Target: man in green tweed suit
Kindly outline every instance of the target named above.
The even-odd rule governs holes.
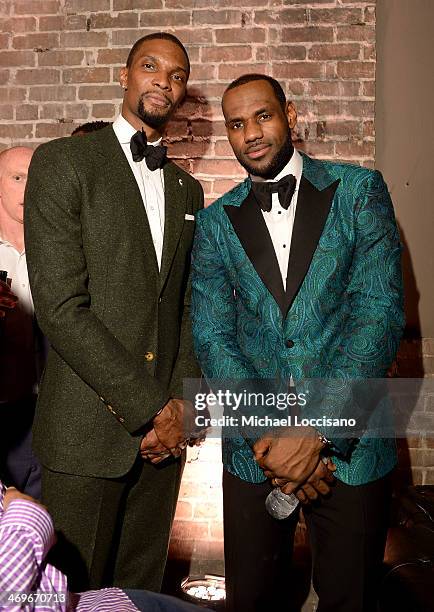
[[[375,608],[375,589],[384,549],[390,493],[389,476],[396,462],[394,439],[372,435],[372,422],[379,413],[365,392],[374,386],[368,379],[384,377],[395,356],[403,326],[400,256],[401,247],[389,194],[380,173],[354,166],[314,160],[294,150],[290,131],[296,124],[296,111],[275,79],[262,75],[247,75],[230,84],[222,99],[229,141],[239,162],[247,169],[250,177],[198,215],[192,262],[192,316],[197,356],[211,387],[220,381],[231,381],[240,389],[270,389],[272,379],[280,390],[293,379],[299,391],[316,380],[337,378],[340,384],[316,385],[325,395],[318,404],[318,394],[304,406],[300,401],[298,418],[315,417],[315,426],[282,428],[275,433],[255,430],[246,424],[223,439],[225,552],[227,602],[229,611],[258,612],[287,609],[291,594],[287,587],[296,517],[278,521],[266,513],[265,500],[273,485],[279,485],[287,494],[295,491],[301,502],[313,501],[305,510],[313,552],[313,578],[321,612],[372,612]],[[358,420],[357,434],[339,435],[338,427],[321,427],[321,417]],[[328,470],[320,458],[326,454],[332,459]]]
[[[57,561],[71,578],[71,589],[98,588],[111,584],[126,588],[160,589],[181,474],[181,450],[184,445],[183,419],[190,406],[182,400],[182,379],[199,375],[193,354],[189,308],[189,273],[195,214],[203,205],[203,192],[198,182],[165,158],[165,148],[159,145],[166,124],[185,95],[190,66],[186,50],[174,36],[163,33],[143,37],[133,47],[119,79],[125,91],[121,113],[111,126],[83,137],[56,140],[37,148],[30,170],[25,202],[26,243],[31,284],[38,320],[51,345],[38,403],[33,442],[43,467],[42,497],[61,533]]]

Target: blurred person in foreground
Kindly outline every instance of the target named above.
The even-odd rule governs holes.
[[[192,406],[183,400],[183,378],[195,378],[201,373],[194,357],[191,334],[189,272],[196,211],[204,205],[201,184],[167,159],[161,140],[167,124],[185,95],[190,68],[187,52],[180,41],[171,34],[157,33],[143,37],[135,43],[119,76],[124,93],[122,111],[112,125],[82,137],[64,138],[39,146],[32,161],[26,193],[26,242],[31,283],[38,320],[51,345],[37,408],[33,443],[43,467],[42,497],[63,536],[52,555],[65,569],[74,590],[112,586],[160,590],[179,488],[186,437],[183,423]]]
[[[144,591],[113,588],[76,593],[69,592],[67,576],[45,561],[47,554],[56,539],[52,519],[46,508],[31,497],[20,492],[14,486],[6,489],[0,479],[0,611],[34,610],[38,612],[52,611],[57,612],[114,612],[186,612],[198,610],[197,607],[167,596]]]
[[[7,272],[7,282],[0,280],[0,414],[2,423],[0,437],[0,475],[9,485],[13,485],[36,498],[40,497],[41,476],[40,467],[32,451],[31,429],[34,416],[37,388],[44,359],[44,345],[42,336],[35,321],[32,297],[29,283],[24,242],[24,195],[29,165],[34,151],[27,147],[14,147],[0,152],[0,270]]]

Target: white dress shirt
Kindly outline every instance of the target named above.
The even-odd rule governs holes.
[[[288,174],[292,174],[296,180],[296,185],[291,203],[287,210],[280,205],[278,193],[272,193],[272,209],[268,212],[262,211],[263,216],[266,224],[274,247],[280,270],[284,287],[286,290],[286,286],[288,271],[288,263],[297,204],[299,187],[302,173],[303,161],[299,152],[295,148],[293,154],[288,163],[278,175],[274,178],[265,182],[276,182]],[[264,181],[259,177],[251,176],[252,181]]]
[[[165,212],[164,189],[164,178],[162,169],[157,169],[153,171],[148,169],[145,158],[140,162],[134,162],[130,148],[130,143],[131,137],[138,131],[120,114],[113,123],[113,129],[128,161],[138,185],[142,198],[147,216],[155,250],[159,269],[161,269],[161,264],[164,234]],[[161,143],[161,139],[148,144],[155,146]]]
[[[2,329],[0,360],[0,403],[7,401],[15,401],[34,393],[37,380],[36,359],[36,343],[34,335],[34,308],[30,289],[25,252],[20,252],[10,243],[0,237],[0,269],[8,271],[8,279],[11,279],[11,290],[18,298],[17,306],[12,311],[8,311]]]

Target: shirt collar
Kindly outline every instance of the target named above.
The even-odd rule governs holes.
[[[303,160],[301,154],[294,148],[293,153],[289,161],[283,169],[273,179],[269,179],[265,180],[260,177],[250,177],[253,181],[276,182],[288,174],[292,174],[296,178],[297,184],[297,189],[301,179],[303,166]]]
[[[113,129],[118,140],[122,144],[129,144],[132,136],[138,131],[124,118],[120,113],[113,123]],[[158,146],[161,142],[162,138],[161,136],[158,140],[147,143],[153,146]]]

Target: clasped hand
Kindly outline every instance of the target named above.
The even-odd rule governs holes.
[[[297,435],[294,434],[294,429],[289,428],[279,431],[279,434],[266,436],[257,441],[253,447],[255,458],[267,478],[271,479],[272,484],[280,487],[283,492],[287,494],[294,493],[303,504],[318,498],[318,494],[325,495],[330,492],[330,486],[334,480],[333,472],[337,468],[329,458],[326,465],[322,460],[321,453],[324,449],[324,445],[321,441],[316,430],[310,427],[303,428],[297,428]]]
[[[6,313],[5,310],[10,310],[16,307],[18,299],[12,292],[8,284],[0,280],[0,319],[4,317]]]
[[[143,438],[140,447],[141,456],[154,464],[157,464],[171,456],[178,457],[187,444],[193,445],[200,444],[204,437],[201,432],[196,432],[194,425],[194,411],[193,406],[190,402],[178,399],[170,399],[160,413],[155,416],[152,423],[153,427]]]

